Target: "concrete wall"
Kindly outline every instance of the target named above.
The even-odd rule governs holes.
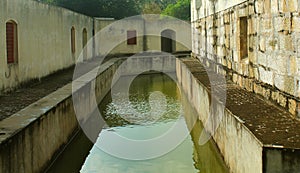
[[[101,68],[96,68],[87,73],[70,83],[18,112],[10,117],[0,121],[0,172],[41,172],[46,169],[59,152],[70,140],[74,134],[79,128],[78,121],[81,128],[84,132],[89,134],[88,138],[95,142],[105,122],[98,118],[101,117],[94,108],[98,108],[98,105],[111,88],[113,80],[118,80],[120,76],[125,75],[139,74],[141,71],[135,70],[136,64],[145,65],[151,68],[167,72],[175,72],[176,58],[169,58],[168,61],[164,61],[164,57],[156,57],[152,58],[146,57],[137,57],[125,62],[124,59],[112,59],[101,65]],[[162,68],[164,63],[171,64]]]
[[[116,21],[112,19],[111,20],[98,18],[95,22],[96,34],[96,48],[99,50],[98,55],[113,54],[133,54],[138,53],[144,51],[161,51],[161,32],[168,29],[176,32],[174,40],[178,41],[175,46],[175,51],[178,52],[190,51],[191,43],[190,24],[186,22],[172,19],[154,17],[154,19],[148,18],[143,18],[139,16],[135,16]],[[137,30],[137,45],[127,45],[127,30]]]
[[[265,148],[263,152],[264,152],[264,172],[267,173],[273,173],[292,172],[299,172],[300,168],[300,156],[299,158],[300,150],[298,149],[279,149]]]
[[[214,7],[212,4],[204,6],[203,4],[212,2],[206,0],[200,1],[194,0],[192,4],[193,50],[194,56],[203,59],[207,58],[210,63],[215,63],[223,65],[224,69],[227,69],[228,75],[231,76],[233,81],[248,90],[261,95],[275,102],[290,111],[295,117],[299,118],[300,78],[300,68],[299,53],[300,49],[299,44],[299,40],[300,36],[299,31],[300,25],[299,6],[299,2],[294,0],[260,0],[238,1],[226,1],[220,0],[215,2],[215,13],[212,11],[203,14],[204,8]],[[241,39],[241,24],[240,26],[241,17],[246,17],[247,23],[247,29],[246,38]],[[247,58],[241,58],[241,46],[247,43]],[[197,2],[203,2],[201,7],[197,11]]]
[[[96,20],[96,44],[98,50],[99,48],[99,55],[112,54],[132,54],[140,52],[144,50],[143,48],[144,40],[143,36],[144,34],[144,22],[142,19],[136,18],[127,18],[129,19],[124,19],[116,21],[109,21],[101,19]],[[136,30],[137,36],[137,44],[135,45],[127,45],[127,31],[130,30]]]
[[[70,139],[79,127],[78,125],[78,121],[87,121],[86,117],[75,117],[74,106],[75,104],[72,99],[72,83],[70,83],[51,94],[34,103],[6,119],[0,121],[1,132],[0,137],[0,172],[21,172],[26,173],[30,172],[34,173],[41,172],[48,167],[51,161],[58,153],[63,146],[67,144]],[[102,69],[96,68],[89,73],[79,78],[75,81],[76,87],[73,86],[73,90],[76,94],[78,91],[86,90],[90,91],[94,90],[99,103],[104,96],[105,96],[111,85],[112,76],[120,63],[120,60],[113,59],[104,64]],[[81,95],[75,94],[73,97],[81,97],[81,106],[75,111],[86,111],[86,113],[92,113],[94,110],[86,108],[91,108],[93,101],[90,96],[91,92],[79,92]],[[92,74],[98,74],[94,79]]]
[[[206,75],[206,72],[199,74],[200,72],[193,73],[179,58],[176,63],[176,71],[178,80],[191,105],[194,107],[198,115],[198,119],[204,124],[207,132],[210,134],[212,127],[208,126],[208,128],[205,123],[208,121],[209,117],[213,117],[214,121],[221,115],[223,116],[217,129],[212,136],[224,158],[225,163],[230,168],[230,172],[255,173],[263,173],[263,146],[248,129],[241,120],[234,115],[232,113],[229,109],[224,108],[219,98],[212,96],[211,88],[209,88],[202,83],[199,79],[195,78],[194,75],[203,75],[200,79],[204,79]],[[211,110],[213,99],[215,104]],[[186,119],[192,119],[195,117],[190,117]],[[218,88],[218,84],[215,84]]]
[[[83,29],[87,29],[87,39],[91,38],[93,26],[93,19],[89,17],[61,8],[48,5],[31,0],[0,0],[0,39],[0,45],[1,49],[0,54],[0,92],[4,90],[9,90],[17,86],[21,83],[36,78],[40,78],[56,71],[70,66],[75,63],[75,59],[79,57],[83,47],[82,42],[83,36]],[[17,24],[18,46],[18,63],[14,64],[8,65],[6,59],[6,22],[12,20]],[[72,55],[71,48],[71,30],[72,26],[75,28],[76,52]],[[89,57],[91,56],[91,52],[89,51]]]
[[[63,69],[75,64],[76,60],[82,61],[95,56],[105,55],[106,53],[115,54],[132,54],[140,52],[144,50],[161,50],[161,31],[168,29],[173,29],[176,33],[176,39],[180,37],[184,38],[189,45],[183,46],[179,43],[176,43],[176,51],[189,51],[191,37],[190,34],[190,29],[174,20],[160,20],[153,22],[146,22],[143,18],[133,17],[117,21],[110,19],[98,18],[94,20],[93,18],[76,13],[69,10],[44,4],[33,0],[2,0],[0,3],[0,31],[0,45],[1,49],[0,54],[0,93],[6,91],[13,90],[21,84],[33,79],[39,79],[58,70]],[[17,25],[18,62],[13,64],[7,64],[6,41],[6,22],[13,20]],[[137,45],[127,45],[127,30],[137,30]],[[75,53],[72,53],[71,44],[71,28],[75,27]],[[83,53],[84,40],[83,31],[85,28],[87,32],[87,46]],[[149,38],[143,36],[147,34],[154,34],[155,37],[149,36]],[[95,40],[91,39],[93,35],[94,31],[96,35]],[[101,32],[97,35],[100,30]]]
[[[168,18],[162,18],[158,20],[153,20],[149,19],[145,21],[146,29],[146,33],[148,36],[146,39],[146,44],[147,50],[161,50],[161,40],[160,36],[163,31],[168,29],[173,31],[175,32],[175,36],[174,40],[176,40],[175,49],[178,52],[186,51],[190,51],[191,47],[191,36],[190,23],[178,19]]]

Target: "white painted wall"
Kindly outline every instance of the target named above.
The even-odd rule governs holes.
[[[87,31],[88,40],[92,35],[93,19],[89,17],[61,8],[48,5],[31,0],[0,0],[0,38],[5,38],[0,40],[0,92],[4,90],[9,90],[15,87],[21,83],[36,78],[40,78],[61,69],[66,68],[74,64],[76,58],[78,57],[82,50],[82,32],[85,27]],[[13,65],[8,65],[6,61],[6,21],[13,20],[17,23],[18,35],[18,63]],[[76,50],[75,54],[71,54],[71,27],[74,26],[76,35]],[[10,77],[5,77],[5,72],[8,76],[10,72]]]

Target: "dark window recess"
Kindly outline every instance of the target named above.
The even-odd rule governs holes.
[[[130,31],[127,31],[127,44],[130,45],[136,45],[137,44],[136,31],[134,30]]]
[[[76,49],[75,48],[75,29],[73,26],[71,29],[71,49],[72,53],[75,53]]]
[[[17,45],[16,26],[13,22],[9,22],[7,23],[6,24],[6,39],[7,57],[7,62],[8,64],[15,63],[17,59]]]
[[[241,17],[240,20],[240,58],[243,59],[248,57],[248,35],[247,37],[248,31],[248,26],[247,17]]]

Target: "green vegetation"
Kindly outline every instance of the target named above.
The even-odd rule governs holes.
[[[37,0],[39,1],[63,7],[86,15],[96,17],[110,17],[114,18],[119,19],[136,15],[143,14],[161,14],[166,15],[173,16],[180,19],[186,20],[190,20],[190,0]]]
[[[173,4],[169,4],[166,8],[162,13],[162,14],[170,16],[184,20],[190,20],[190,0],[178,0],[177,3]]]

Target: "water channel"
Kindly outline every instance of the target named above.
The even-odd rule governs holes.
[[[154,172],[191,173],[205,172],[206,173],[225,173],[229,172],[214,142],[210,141],[201,147],[198,143],[200,134],[203,128],[201,122],[197,120],[196,123],[190,123],[192,119],[197,117],[195,110],[188,103],[188,101],[180,91],[180,87],[166,74],[143,74],[134,79],[130,86],[128,99],[124,93],[109,93],[103,100],[99,106],[101,113],[107,124],[102,130],[95,145],[91,143],[82,131],[78,133],[54,163],[50,167],[46,172],[49,173],[72,173],[76,172],[89,173],[150,173]],[[127,77],[123,77],[117,82],[124,82],[128,81]]]

